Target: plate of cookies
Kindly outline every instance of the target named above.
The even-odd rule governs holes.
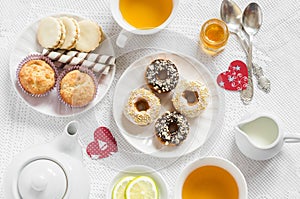
[[[199,61],[191,57],[175,53],[165,52],[159,52],[141,58],[130,65],[121,76],[116,86],[113,103],[113,115],[117,125],[124,138],[139,151],[152,156],[164,158],[173,158],[190,153],[201,147],[209,138],[215,130],[216,123],[220,114],[220,97],[217,85],[210,73]]]
[[[12,82],[17,93],[29,106],[39,112],[52,116],[61,117],[72,116],[87,111],[96,105],[105,95],[111,86],[115,73],[115,54],[112,43],[102,30],[101,26],[94,21],[76,15],[66,14],[60,14],[51,16],[45,17],[29,25],[19,36],[10,58],[10,74]]]

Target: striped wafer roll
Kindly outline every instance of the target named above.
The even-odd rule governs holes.
[[[71,56],[82,58],[86,60],[98,63],[101,63],[107,65],[115,65],[115,57],[106,55],[92,53],[88,53],[75,51],[65,51],[64,54]]]
[[[50,51],[46,49],[44,49],[42,53],[43,55],[48,57],[49,58],[53,61],[57,61],[68,65],[80,65],[88,68],[92,70],[96,73],[100,73],[103,72],[108,65],[100,63],[96,63],[91,61],[86,60],[83,58],[76,57],[68,55],[63,54],[58,52],[52,51]]]
[[[107,75],[109,72],[110,68],[111,67],[107,66],[102,73],[103,75]]]

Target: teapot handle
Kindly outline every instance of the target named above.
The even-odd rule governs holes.
[[[300,142],[300,135],[296,134],[288,134],[284,136],[284,142],[287,143],[296,143]]]

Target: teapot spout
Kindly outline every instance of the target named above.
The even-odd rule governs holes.
[[[83,157],[82,156],[82,152],[81,147],[78,141],[78,129],[79,123],[76,121],[70,121],[65,127],[63,133],[54,140],[54,147],[61,152],[69,155],[82,161]]]

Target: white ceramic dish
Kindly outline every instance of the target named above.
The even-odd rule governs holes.
[[[183,56],[177,54],[161,52],[146,56],[136,61],[129,66],[120,78],[116,86],[113,104],[113,112],[114,118],[122,134],[127,141],[137,149],[146,154],[151,155],[156,157],[169,158],[179,157],[188,153],[192,152],[202,146],[211,135],[215,127],[215,123],[218,117],[220,105],[220,99],[217,86],[213,78],[205,67],[199,62],[191,57]],[[147,65],[157,58],[170,59],[177,66],[181,79],[196,80],[202,81],[209,89],[210,95],[208,101],[209,104],[207,108],[200,116],[193,119],[188,119],[190,126],[190,133],[186,140],[179,146],[173,147],[165,146],[158,142],[154,134],[154,123],[144,127],[135,125],[128,120],[123,113],[124,106],[130,92],[136,88],[147,87],[144,76]],[[171,94],[170,94],[161,98],[162,109],[161,114],[168,110],[173,110],[171,100]]]
[[[151,177],[156,183],[159,193],[159,199],[167,199],[168,197],[168,189],[166,185],[166,183],[163,178],[158,172],[151,168],[146,166],[140,165],[134,165],[126,168],[115,176],[109,185],[107,189],[106,199],[112,199],[112,191],[115,184],[122,178],[126,176],[139,176],[143,175]]]
[[[13,85],[13,86],[17,93],[24,101],[27,104],[32,108],[37,111],[47,115],[59,117],[72,116],[86,111],[94,107],[97,103],[101,101],[109,89],[111,85],[115,75],[115,66],[111,68],[109,74],[105,76],[102,76],[99,82],[97,94],[95,98],[91,103],[86,106],[82,108],[70,108],[65,105],[58,100],[57,92],[55,88],[48,96],[37,98],[28,95],[24,93],[17,83],[17,79],[16,72],[19,64],[24,58],[30,54],[35,53],[41,53],[43,48],[39,44],[36,38],[36,34],[38,27],[39,19],[37,21],[28,26],[19,36],[15,46],[10,57],[9,68],[10,66],[10,75]],[[114,50],[110,40],[104,40],[99,47],[94,50],[93,53],[110,55],[115,56]],[[60,14],[58,15],[52,15],[55,17],[63,16],[67,16],[72,17],[79,21],[85,18],[76,15],[64,14]]]
[[[175,199],[181,199],[182,197],[182,188],[185,181],[191,172],[198,168],[205,166],[217,166],[222,168],[229,172],[234,178],[237,183],[239,190],[239,199],[247,199],[248,197],[248,190],[246,181],[243,175],[239,169],[231,162],[228,160],[222,158],[216,157],[206,157],[195,161],[188,165],[181,173],[178,179],[177,180],[174,191],[174,195]]]

